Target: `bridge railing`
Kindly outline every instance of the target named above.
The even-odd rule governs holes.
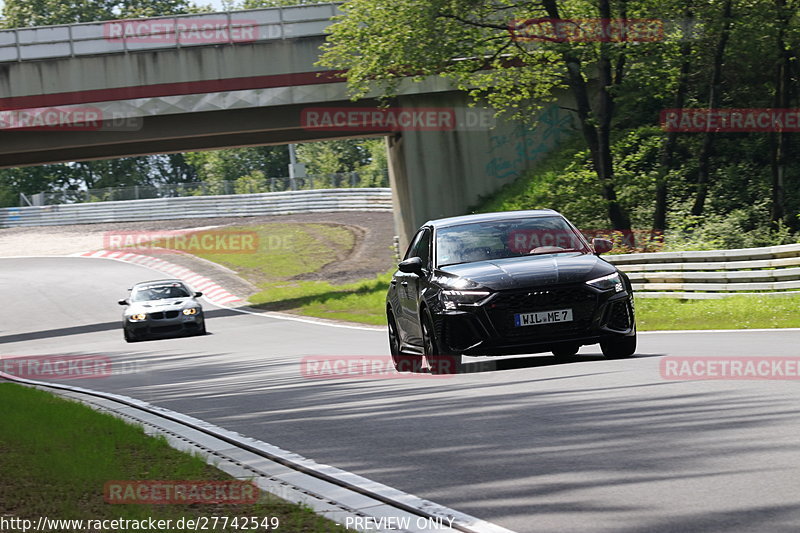
[[[256,42],[270,40],[324,35],[331,22],[331,17],[341,13],[336,2],[297,6],[195,14],[23,28],[0,31],[0,63],[7,62],[141,51],[157,49]]]
[[[120,222],[199,218],[234,217],[344,211],[392,211],[392,196],[390,188],[360,188],[356,189],[329,189],[223,196],[208,196],[152,199],[140,200],[12,208],[0,208],[0,227],[65,225],[110,222]]]
[[[614,264],[628,275],[633,285],[634,290],[639,297],[650,297],[696,299],[714,299],[744,294],[765,296],[778,295],[800,295],[800,243],[766,247],[725,250],[668,252],[613,255],[603,256],[606,260]]]

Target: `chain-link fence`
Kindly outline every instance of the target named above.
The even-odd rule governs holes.
[[[257,179],[241,179],[233,181],[195,182],[172,184],[144,185],[125,187],[112,187],[83,190],[67,190],[55,192],[44,192],[28,196],[21,196],[21,206],[30,205],[49,205],[161,198],[176,197],[245,194],[299,190],[342,188],[389,187],[388,171],[362,172],[364,171],[291,178],[286,177]]]

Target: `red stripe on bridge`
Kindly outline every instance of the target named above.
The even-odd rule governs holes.
[[[36,108],[133,99],[232,91],[335,83],[345,81],[343,69],[327,71],[294,73],[246,77],[146,85],[45,94],[15,97],[0,98],[0,110]]]

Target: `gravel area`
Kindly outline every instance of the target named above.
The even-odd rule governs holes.
[[[395,263],[393,241],[395,233],[392,212],[354,212],[320,213],[270,216],[191,219],[140,222],[9,228],[0,229],[0,257],[28,256],[62,256],[99,250],[104,248],[104,234],[113,231],[158,231],[295,222],[338,224],[348,226],[356,236],[356,244],[350,254],[339,258],[314,274],[302,278],[324,280],[334,283],[343,283],[374,276],[385,272]],[[159,253],[150,255],[183,266],[214,280],[234,294],[245,299],[257,291],[256,287],[226,268],[187,254],[169,254]]]

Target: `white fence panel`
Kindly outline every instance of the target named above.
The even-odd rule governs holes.
[[[0,208],[0,227],[63,225],[115,222],[144,221],[193,218],[229,217],[346,211],[392,211],[391,188],[357,188],[353,189],[327,189],[219,196],[182,197],[56,205],[36,207]]]
[[[628,275],[638,296],[643,297],[698,299],[722,298],[740,294],[767,296],[800,296],[800,243],[767,247],[725,250],[644,253],[605,256],[606,260],[614,264]]]

